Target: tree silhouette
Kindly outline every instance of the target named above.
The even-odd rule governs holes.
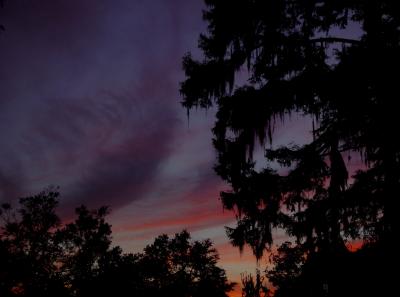
[[[144,249],[144,253],[140,254],[138,263],[144,276],[146,293],[147,296],[187,296],[198,297],[202,296],[219,297],[225,297],[233,289],[234,283],[229,283],[224,270],[216,266],[219,257],[217,251],[212,247],[212,243],[208,240],[191,242],[189,233],[185,230],[171,238],[166,235],[162,235],[156,238],[153,244],[149,245]]]
[[[112,257],[108,253],[116,253],[117,258],[121,254],[116,251],[112,251],[110,247],[111,243],[111,226],[105,222],[105,217],[109,211],[104,207],[94,211],[89,211],[84,205],[76,209],[77,219],[72,223],[68,224],[61,230],[59,230],[57,235],[62,243],[64,259],[62,261],[63,270],[66,272],[64,276],[67,281],[67,283],[74,295],[79,296],[92,296],[95,291],[99,288],[99,279],[104,272],[102,268],[108,265],[107,260],[112,261]]]
[[[218,254],[209,240],[190,242],[190,234],[185,230],[170,239],[166,234],[156,238],[153,244],[146,247],[143,253],[124,253],[120,247],[112,246],[111,225],[105,220],[109,211],[107,207],[102,207],[96,210],[90,210],[83,206],[76,209],[76,218],[70,223],[62,225],[55,211],[58,204],[59,194],[56,189],[49,189],[34,196],[20,199],[20,208],[14,209],[8,204],[3,204],[0,209],[0,296],[52,297],[125,296],[195,296],[225,297],[234,285],[227,280],[225,271],[217,266]]]
[[[58,227],[60,222],[58,216],[54,213],[58,203],[57,198],[59,194],[55,191],[50,190],[34,196],[20,199],[21,206],[16,212],[7,204],[3,204],[0,213],[3,223],[0,227],[0,245],[2,245],[1,261],[5,266],[1,265],[2,275],[0,292],[5,296],[9,296],[18,293],[28,296],[54,296],[55,292],[60,296],[64,296],[63,291],[63,284],[57,271],[57,260],[60,254],[60,251],[56,241],[54,230]]]
[[[261,274],[259,270],[257,269],[255,278],[250,274],[242,274],[242,279],[241,277],[242,285],[242,297],[266,297],[271,296],[270,292],[271,293],[266,284],[264,284],[264,278]]]
[[[219,157],[214,170],[231,186],[231,190],[220,193],[224,207],[237,213],[237,227],[227,229],[231,243],[237,246],[249,245],[257,258],[273,246],[273,229],[284,229],[295,246],[282,245],[281,250],[292,251],[284,257],[276,258],[278,271],[271,277],[288,287],[291,280],[303,276],[312,279],[311,275],[317,276],[320,269],[327,269],[326,278],[335,283],[335,279],[345,267],[335,265],[347,257],[346,241],[357,239],[377,244],[376,252],[394,256],[395,212],[395,200],[400,194],[400,147],[389,132],[393,127],[397,127],[396,106],[398,76],[393,75],[400,65],[399,2],[388,0],[321,1],[317,0],[273,1],[250,0],[226,1],[206,0],[205,20],[208,24],[208,33],[200,35],[199,46],[205,56],[203,62],[196,61],[188,54],[182,60],[187,79],[180,85],[185,108],[217,106],[213,143]],[[274,125],[285,122],[292,114],[299,114],[312,121],[311,142],[280,147],[272,146]],[[272,144],[265,152],[267,167],[258,170],[252,156],[256,142]],[[356,152],[361,153],[365,165],[350,180],[345,155],[350,157]],[[309,283],[317,287],[310,294],[316,296],[333,293],[324,289],[333,286],[322,280]],[[294,258],[288,255],[295,252],[306,257],[298,276],[293,275]],[[327,265],[313,265],[315,258]],[[280,165],[285,173],[276,169],[275,163]],[[235,87],[246,77],[246,83]]]

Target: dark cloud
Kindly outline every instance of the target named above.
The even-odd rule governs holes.
[[[22,193],[26,182],[30,182],[33,188],[43,187],[49,184],[57,184],[62,186],[63,197],[68,200],[68,204],[86,203],[92,206],[106,204],[118,207],[138,198],[151,182],[159,164],[169,153],[169,145],[179,120],[172,108],[155,100],[149,100],[143,105],[142,101],[128,95],[110,97],[110,94],[104,94],[94,99],[60,99],[36,104],[26,116],[27,123],[20,128],[20,133],[10,135],[11,145],[0,148],[2,153],[1,164],[3,168],[8,168],[7,173],[1,175],[3,197]],[[13,168],[17,163],[22,168],[18,172]],[[2,123],[4,128],[7,123]]]
[[[127,123],[121,122],[115,131],[109,134],[105,142],[92,150],[92,163],[87,166],[82,174],[81,179],[77,182],[75,190],[71,194],[72,203],[83,202],[89,205],[92,199],[96,196],[96,206],[112,204],[114,208],[119,207],[142,197],[143,193],[154,187],[154,177],[157,173],[158,166],[170,153],[170,141],[174,134],[178,121],[165,105],[163,110],[156,110],[144,111],[138,116],[136,111],[129,114],[137,114],[134,120]]]
[[[160,1],[53,0],[31,1],[16,0],[7,2],[5,8],[0,11],[0,18],[7,30],[0,36],[0,129],[2,140],[0,148],[0,200],[7,200],[36,192],[49,185],[60,185],[65,206],[84,203],[94,207],[103,204],[117,208],[143,196],[150,188],[154,188],[153,180],[161,163],[171,154],[170,144],[179,134],[179,128],[184,114],[179,105],[178,80],[182,76],[180,62],[182,55],[192,47],[202,26],[200,19],[202,1]]]

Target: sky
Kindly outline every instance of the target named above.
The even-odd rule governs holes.
[[[107,204],[112,210],[109,220],[113,227],[114,243],[121,246],[126,252],[139,252],[158,235],[165,233],[171,235],[187,228],[195,239],[211,238],[221,255],[220,265],[226,269],[229,279],[240,282],[240,272],[254,273],[257,263],[248,250],[242,254],[230,245],[225,234],[224,226],[234,226],[235,220],[234,214],[223,210],[218,193],[227,188],[212,169],[215,159],[211,130],[214,120],[214,110],[192,111],[188,120],[185,109],[180,105],[179,82],[183,80],[182,56],[189,51],[198,57],[197,41],[200,33],[207,29],[202,19],[203,0],[37,0],[8,0],[0,11],[0,22],[6,29],[0,33],[0,128],[2,139],[0,147],[0,201],[15,201],[19,198],[37,193],[49,186],[59,186],[61,194],[61,214],[65,217],[71,216],[74,208],[84,203],[92,209]],[[311,129],[308,121],[294,118],[277,135],[276,142],[295,141]],[[240,296],[238,289],[232,296]]]
[[[180,106],[179,82],[184,79],[181,63],[183,55],[188,52],[198,55],[197,42],[199,34],[207,28],[201,17],[203,6],[202,0],[42,0],[38,1],[16,0],[6,2],[0,10],[0,22],[6,29],[0,33],[0,127],[2,138],[0,149],[0,201],[15,201],[19,198],[37,193],[49,186],[59,186],[61,194],[60,214],[65,217],[71,216],[74,208],[82,204],[92,208],[108,204],[112,210],[109,220],[113,227],[114,243],[121,246],[127,252],[137,252],[161,233],[173,234],[187,228],[195,239],[211,238],[221,255],[220,265],[226,269],[230,280],[240,281],[240,272],[254,272],[257,263],[248,250],[241,256],[236,248],[230,247],[223,226],[234,226],[234,214],[224,211],[218,198],[220,190],[227,188],[212,170],[215,155],[211,142],[214,110],[192,112],[188,121],[186,111]]]

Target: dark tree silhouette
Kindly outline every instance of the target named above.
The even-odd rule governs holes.
[[[0,258],[2,263],[1,268],[1,296],[12,296],[18,293],[28,296],[54,296],[55,292],[60,296],[64,296],[64,287],[57,268],[57,261],[60,254],[60,250],[56,240],[54,230],[58,227],[60,222],[58,216],[54,213],[58,203],[57,198],[59,193],[50,190],[31,197],[21,199],[20,202],[21,207],[15,212],[9,204],[3,204],[0,213],[1,218],[3,222],[0,226],[0,244],[2,247]]]
[[[117,262],[121,254],[117,247],[114,251],[110,248],[111,244],[111,226],[105,222],[105,217],[108,213],[108,209],[104,207],[94,211],[89,211],[84,205],[76,209],[77,219],[72,223],[68,224],[56,233],[59,238],[63,248],[63,255],[66,259],[62,259],[62,265],[65,272],[64,276],[71,291],[77,296],[94,296],[99,288],[103,288],[108,282],[99,282],[103,274],[107,272],[105,267],[109,268],[110,262],[114,260],[112,256],[117,257]]]
[[[400,148],[390,132],[398,126],[396,103],[398,96],[399,77],[394,74],[400,65],[400,9],[398,0],[370,0],[328,1],[312,0],[276,1],[249,0],[225,1],[206,0],[205,20],[208,24],[208,32],[200,36],[199,46],[205,56],[203,62],[196,61],[189,54],[182,60],[187,79],[180,85],[185,108],[217,106],[217,112],[214,130],[214,145],[218,154],[215,170],[231,186],[231,190],[220,193],[224,207],[237,213],[237,228],[227,228],[228,235],[234,245],[241,247],[247,243],[259,259],[265,250],[271,248],[274,240],[272,230],[281,228],[290,236],[293,246],[283,245],[280,252],[288,255],[275,258],[277,270],[271,272],[270,277],[279,288],[303,277],[310,279],[319,274],[322,280],[309,283],[308,292],[297,290],[297,294],[330,295],[344,287],[336,277],[351,265],[340,267],[334,263],[344,263],[347,256],[346,241],[358,239],[376,245],[375,253],[395,256],[394,242],[396,209],[395,202],[400,193]],[[303,115],[313,123],[312,139],[309,143],[280,147],[272,146],[274,126],[283,123],[294,113]],[[350,156],[356,152],[361,153],[365,164],[350,181],[344,155]],[[267,167],[257,171],[252,155],[257,140],[261,144],[272,143],[265,153]],[[294,255],[306,256],[306,261],[296,263]],[[284,175],[274,167],[276,163],[286,170]],[[298,263],[302,267],[296,275],[293,270]],[[235,87],[245,76],[247,82]],[[386,287],[381,283],[375,283],[375,287]],[[383,261],[387,267],[391,261]]]
[[[225,271],[217,266],[218,254],[209,240],[190,242],[190,234],[186,231],[176,234],[174,238],[163,235],[156,238],[153,244],[146,247],[143,253],[132,254],[123,252],[119,246],[112,246],[111,225],[106,222],[108,208],[102,207],[96,210],[88,210],[84,205],[76,209],[77,219],[63,226],[55,211],[58,204],[59,193],[55,190],[48,190],[34,196],[20,199],[20,207],[15,210],[8,204],[3,204],[0,209],[0,296],[50,297],[129,296],[147,297],[152,296],[208,296],[225,297],[234,284],[227,281]]]
[[[256,274],[254,278],[251,274],[242,274],[242,279],[241,277],[242,285],[242,297],[266,297],[271,296],[271,292],[268,288],[264,281],[264,277],[263,277],[258,269],[257,268]]]
[[[212,247],[212,243],[208,240],[190,242],[190,235],[187,231],[183,231],[170,238],[166,235],[162,235],[156,238],[153,244],[146,247],[143,253],[139,255],[139,265],[144,277],[146,293],[147,296],[187,296],[198,297],[202,296],[219,297],[225,297],[233,289],[234,283],[229,283],[224,270],[216,266],[219,257],[217,251]]]

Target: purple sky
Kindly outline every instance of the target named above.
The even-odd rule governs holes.
[[[83,1],[59,0],[27,1],[18,0],[5,3],[1,19],[7,30],[0,36],[1,48],[0,70],[1,92],[1,105],[0,123],[4,142],[1,148],[1,160],[0,179],[2,197],[38,190],[49,184],[59,184],[67,201],[82,202],[95,206],[112,201],[113,207],[118,208],[138,199],[151,188],[162,163],[175,153],[173,143],[187,132],[183,109],[179,105],[178,83],[182,78],[180,61],[183,54],[195,46],[198,33],[202,30],[200,1]]]
[[[224,186],[212,169],[214,158],[210,129],[214,121],[213,112],[193,112],[188,123],[185,110],[180,106],[179,83],[184,77],[181,68],[181,57],[188,51],[196,52],[198,34],[206,29],[201,17],[202,0],[113,0],[45,0],[37,1],[15,0],[6,2],[4,8],[0,10],[0,22],[7,30],[0,34],[0,127],[2,138],[0,149],[0,201],[8,201],[38,192],[50,185],[60,185],[63,214],[70,214],[73,208],[83,203],[91,207],[110,205],[113,211],[110,217],[114,232],[114,241],[128,251],[139,251],[156,236],[162,233],[173,234],[187,227],[195,238],[212,238],[222,254],[221,262],[232,279],[238,280],[240,272],[254,269],[255,261],[247,252],[241,259],[237,250],[228,245],[223,226],[234,223],[234,214],[224,212],[217,195]]]

